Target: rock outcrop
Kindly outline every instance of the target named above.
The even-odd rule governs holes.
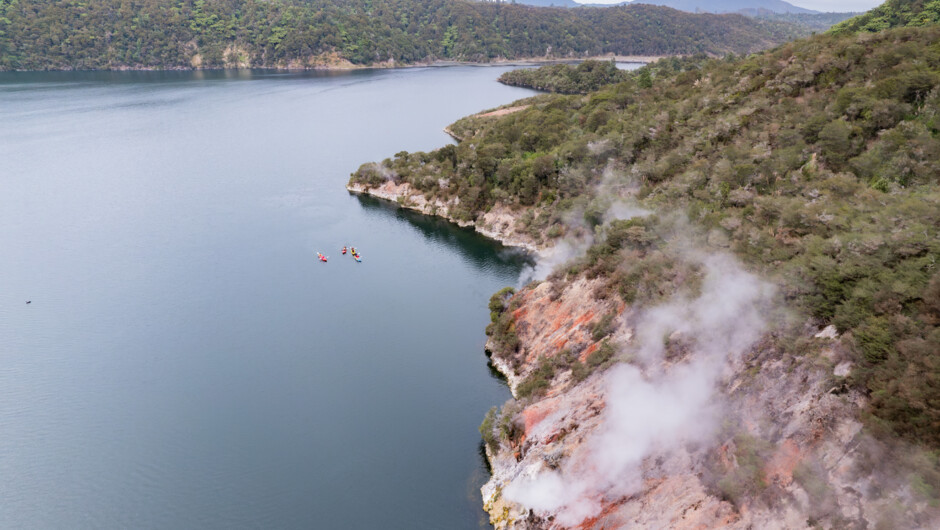
[[[348,191],[395,202],[403,207],[429,215],[441,217],[463,227],[472,227],[481,234],[501,242],[505,245],[523,248],[533,252],[538,252],[545,249],[546,245],[538,243],[531,235],[526,233],[518,220],[519,215],[506,205],[495,206],[475,221],[471,221],[459,219],[452,215],[451,211],[459,202],[459,198],[455,197],[446,202],[439,199],[429,199],[423,194],[408,183],[399,183],[393,180],[388,180],[378,187],[368,187],[360,183],[351,182],[347,186]]]
[[[516,352],[490,356],[492,363],[505,375],[514,394],[519,384],[534,370],[540,359],[550,359],[567,350],[578,352],[579,360],[583,363],[588,356],[599,348],[600,342],[594,339],[592,327],[598,320],[608,315],[621,315],[626,305],[595,298],[592,293],[602,284],[598,280],[591,281],[581,278],[560,291],[556,291],[557,283],[543,282],[530,289],[524,290],[517,297],[521,306],[513,312],[516,335],[523,346]],[[496,349],[492,340],[487,345],[488,352]]]

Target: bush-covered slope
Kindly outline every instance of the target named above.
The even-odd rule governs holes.
[[[784,41],[805,30],[786,24],[756,21],[737,15],[697,15],[651,6],[629,6],[606,9],[565,10],[451,0],[355,0],[345,1],[305,0],[99,0],[91,3],[72,0],[0,0],[0,69],[175,68],[237,66],[317,66],[347,61],[357,64],[372,64],[391,60],[408,63],[438,59],[485,61],[496,58],[573,57],[610,53],[651,55],[756,51]]]
[[[940,0],[888,0],[883,4],[859,16],[840,23],[833,27],[831,32],[838,34],[856,33],[861,31],[868,32],[876,32],[895,27],[910,26],[922,26],[940,23]]]
[[[402,153],[382,163],[391,173],[364,166],[351,180],[374,185],[390,174],[409,183],[429,197],[460,198],[455,217],[472,219],[498,203],[534,208],[538,215],[523,216],[533,234],[558,237],[570,229],[564,218],[577,211],[589,227],[599,226],[611,194],[632,195],[640,206],[659,212],[684,212],[711,246],[729,248],[753,267],[776,279],[788,303],[818,324],[835,324],[851,348],[855,367],[846,380],[869,394],[870,426],[940,448],[940,106],[940,27],[933,26],[851,35],[821,35],[740,60],[666,59],[620,83],[585,96],[545,95],[514,104],[529,106],[505,116],[464,118],[451,127],[462,142],[431,153]],[[662,271],[642,271],[638,277],[624,261],[630,252],[607,241],[595,246],[569,270],[605,279],[609,290],[631,304],[636,297],[638,280],[664,278]]]

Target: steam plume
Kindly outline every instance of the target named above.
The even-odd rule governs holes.
[[[505,497],[541,512],[557,513],[556,521],[564,525],[574,525],[599,512],[604,499],[612,500],[636,493],[642,485],[642,463],[647,457],[672,450],[688,442],[705,440],[711,435],[717,423],[719,408],[714,399],[714,390],[727,360],[740,355],[757,340],[766,326],[761,314],[772,294],[772,287],[745,271],[732,257],[725,255],[704,256],[693,254],[686,258],[700,261],[705,274],[700,296],[694,299],[678,298],[643,312],[636,320],[636,341],[628,347],[636,352],[644,367],[620,365],[606,373],[606,406],[601,427],[569,457],[559,471],[543,471],[533,477],[521,477],[502,490]],[[690,361],[668,369],[663,366],[664,338],[677,332],[691,345]]]
[[[543,280],[558,267],[576,258],[584,255],[587,250],[595,241],[594,235],[582,220],[582,211],[568,216],[565,222],[569,234],[577,234],[565,238],[550,248],[540,253],[537,258],[535,265],[524,269],[520,275],[520,287],[532,281]],[[651,212],[621,200],[617,200],[606,205],[604,217],[605,224],[615,220],[627,220],[631,218],[648,216]]]

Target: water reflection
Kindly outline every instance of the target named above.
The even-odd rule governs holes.
[[[395,203],[363,194],[349,193],[357,198],[364,211],[382,214],[408,224],[430,241],[443,244],[479,269],[511,272],[521,270],[522,266],[535,264],[533,256],[524,250],[508,246],[479,234],[471,228],[460,227],[441,218],[426,215],[404,208]]]
[[[366,78],[375,77],[376,71],[366,69],[346,70],[306,70],[302,71],[247,69],[226,69],[221,70],[169,71],[84,71],[62,72],[5,72],[0,75],[0,90],[11,92],[33,91],[45,88],[58,90],[71,87],[85,87],[93,85],[122,86],[138,84],[146,85],[149,90],[161,84],[174,84],[200,82],[240,82],[278,79],[309,80],[332,78]]]
[[[490,376],[495,379],[502,382],[508,386],[508,380],[506,376],[494,365],[492,361],[492,357],[490,352],[486,352],[487,358],[487,366]]]

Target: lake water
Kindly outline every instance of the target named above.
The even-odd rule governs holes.
[[[401,150],[429,150],[449,142],[441,128],[459,118],[533,93],[494,82],[507,67],[452,67],[327,73],[230,72],[0,74],[0,528],[207,528],[478,529],[485,520],[477,490],[486,477],[477,428],[487,409],[510,397],[505,385],[490,375],[483,349],[488,297],[502,286],[515,284],[525,258],[466,230],[347,194],[343,185],[362,162],[384,159]],[[338,253],[343,244],[360,248],[363,264]],[[315,260],[318,250],[331,258],[326,265]]]

